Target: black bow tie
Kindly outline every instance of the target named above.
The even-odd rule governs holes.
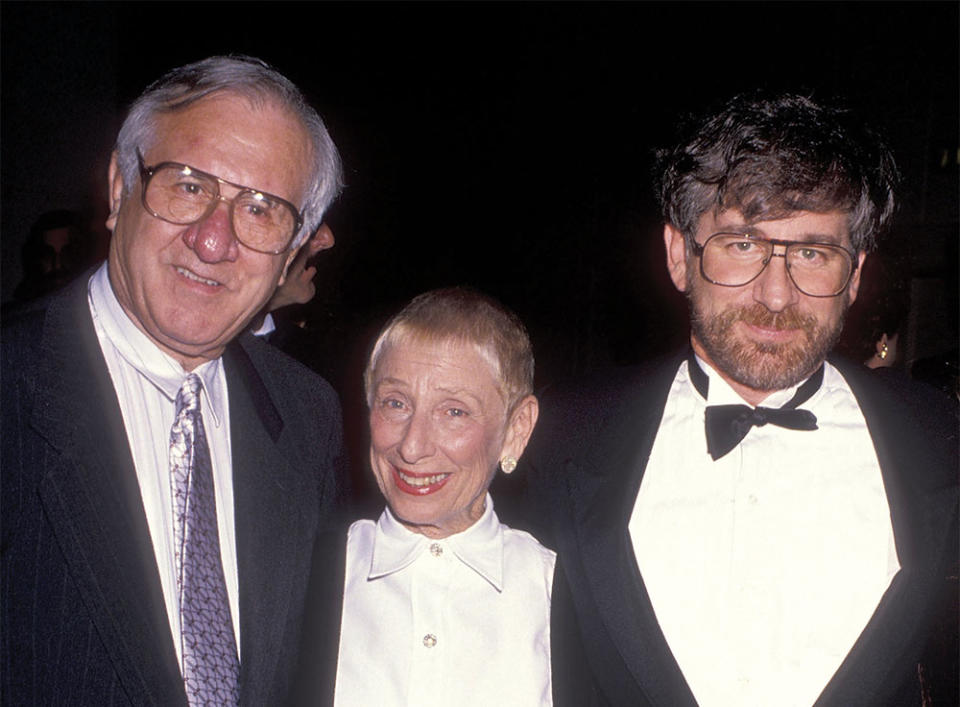
[[[707,448],[714,461],[728,453],[744,439],[752,426],[762,426],[768,423],[794,430],[817,430],[816,416],[811,411],[795,409],[806,401],[821,387],[823,376],[823,365],[799,388],[793,398],[780,408],[755,407],[739,404],[707,406],[705,413]],[[699,367],[692,353],[688,359],[691,382],[703,398],[707,399],[709,380],[706,373]]]

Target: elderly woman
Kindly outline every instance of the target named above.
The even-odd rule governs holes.
[[[499,467],[506,474],[514,470],[538,418],[538,400],[531,394],[534,362],[527,333],[517,317],[483,295],[462,288],[429,292],[414,299],[386,325],[375,344],[364,377],[369,413],[372,469],[387,506],[377,521],[359,520],[350,527],[346,543],[345,576],[335,680],[336,706],[441,705],[489,705],[527,707],[551,704],[549,610],[555,555],[529,535],[499,523],[488,489]]]

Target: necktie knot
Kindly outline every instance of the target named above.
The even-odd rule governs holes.
[[[178,391],[175,402],[175,414],[178,418],[182,413],[192,413],[199,410],[199,395],[201,387],[200,377],[195,373],[191,373],[184,381]]]

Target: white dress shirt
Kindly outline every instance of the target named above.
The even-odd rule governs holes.
[[[88,287],[88,301],[95,329],[118,399],[132,455],[157,564],[168,617],[178,658],[182,661],[180,620],[174,547],[172,493],[168,454],[177,392],[188,374],[177,361],[159,349],[130,319],[121,307],[109,282],[107,265],[103,264],[91,278]],[[239,647],[238,575],[235,542],[234,514],[227,388],[222,363],[219,357],[194,369],[202,381],[201,410],[212,462],[221,557],[236,639]]]
[[[264,337],[268,336],[276,330],[276,323],[270,312],[267,312],[264,316],[262,323],[257,329],[250,331],[255,336]]]
[[[549,614],[555,555],[526,533],[500,524],[488,494],[484,514],[471,528],[437,541],[408,530],[386,509],[377,522],[362,520],[351,525],[347,542],[345,586],[335,701],[336,706],[417,707],[533,707],[552,704],[551,688]]]
[[[660,626],[700,707],[756,705],[812,705],[859,636],[899,568],[886,493],[874,448],[856,399],[838,371],[826,363],[822,387],[801,407],[817,415],[817,431],[794,431],[770,424],[752,428],[737,448],[714,462],[705,449],[704,414],[706,402],[693,388],[685,361],[675,377],[628,528],[636,557]],[[709,378],[709,404],[745,403],[709,366],[697,359]],[[763,405],[778,408],[792,397],[797,387],[770,395]]]

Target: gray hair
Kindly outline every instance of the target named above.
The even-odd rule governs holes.
[[[372,404],[376,369],[385,352],[394,347],[416,342],[439,343],[449,342],[473,346],[491,366],[509,415],[522,399],[533,392],[534,370],[535,363],[531,344],[527,330],[517,315],[493,298],[466,287],[455,287],[429,291],[414,298],[384,326],[375,342],[364,373],[364,386],[368,404]]]
[[[147,87],[133,104],[120,130],[116,144],[117,162],[124,181],[125,192],[129,194],[139,175],[137,149],[146,150],[153,141],[157,115],[184,109],[210,95],[226,92],[245,97],[256,105],[272,99],[299,118],[310,136],[313,148],[313,178],[301,211],[304,223],[291,245],[298,246],[320,225],[324,212],[340,192],[342,185],[341,163],[337,150],[320,116],[307,102],[300,90],[284,76],[261,60],[241,55],[211,57],[170,71]]]
[[[658,151],[656,172],[657,194],[665,221],[681,230],[690,246],[699,218],[709,210],[737,209],[749,220],[780,218],[798,210],[821,212],[840,210],[847,213],[852,244],[857,251],[870,251],[875,247],[877,235],[887,227],[893,214],[899,174],[893,158],[884,140],[847,110],[821,105],[804,96],[787,94],[769,95],[759,92],[735,97],[715,111],[689,124],[681,141],[674,148]]]

